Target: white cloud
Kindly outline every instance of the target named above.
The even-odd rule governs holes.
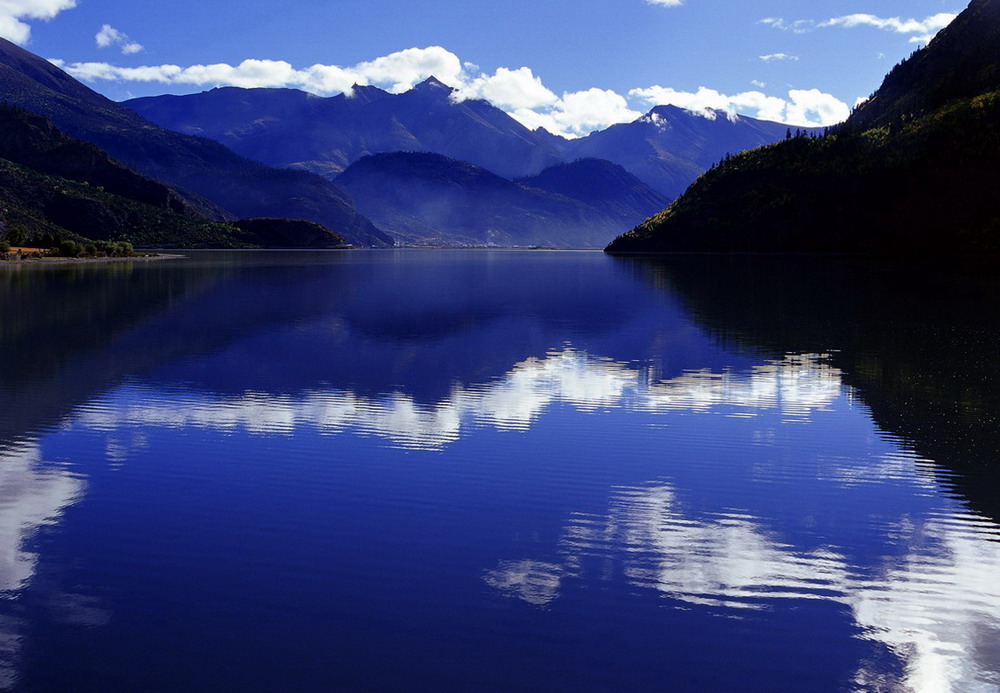
[[[533,74],[530,68],[522,67],[516,70],[501,67],[491,76],[483,74],[473,79],[463,86],[460,92],[460,98],[479,98],[484,99],[501,108],[514,110],[521,109],[531,109],[555,105],[559,100],[555,94],[543,85],[541,79]]]
[[[928,17],[924,20],[908,19],[902,19],[898,17],[882,18],[871,14],[857,13],[827,20],[818,24],[819,27],[828,27],[837,26],[848,28],[867,26],[903,34],[933,34],[949,25],[958,15],[951,13],[941,13]]]
[[[778,17],[771,17],[760,20],[760,23],[785,31],[796,33],[804,33],[815,29],[832,27],[851,28],[866,26],[901,34],[917,34],[908,40],[912,43],[928,43],[938,31],[948,26],[958,15],[954,13],[939,13],[921,20],[896,17],[882,17],[866,13],[856,13],[828,19],[824,21],[808,20],[789,21]]]
[[[674,7],[679,6],[683,4],[682,0],[646,0],[647,3],[655,6]]]
[[[50,20],[62,11],[74,8],[77,0],[0,0],[0,36],[18,44],[26,44],[30,39],[31,28],[27,21],[32,19],[45,20]]]
[[[592,88],[587,90],[564,93],[562,97],[547,110],[515,109],[510,115],[529,128],[543,127],[551,133],[559,134],[572,138],[619,123],[631,122],[642,116],[642,113],[631,109],[626,98],[614,91]]]
[[[799,56],[782,53],[773,53],[759,56],[760,60],[765,62],[780,61],[799,61]]]
[[[659,86],[655,86],[644,89],[633,89],[629,94],[651,106],[674,105],[710,118],[721,112],[733,117],[737,114],[749,114],[757,118],[785,123],[792,125],[813,127],[831,125],[844,120],[850,114],[850,108],[838,99],[817,89],[807,90],[790,90],[787,98],[769,96],[759,91],[749,91],[729,96],[713,89],[701,87],[695,92],[687,92]]]
[[[143,46],[140,44],[131,40],[127,35],[108,24],[104,24],[95,36],[96,45],[100,48],[106,48],[115,45],[120,46],[121,52],[126,55],[137,53],[143,50]]]
[[[782,18],[772,17],[761,19],[759,23],[771,26],[784,31],[790,31],[794,33],[804,33],[814,28],[816,23],[812,20],[800,20],[789,22]]]

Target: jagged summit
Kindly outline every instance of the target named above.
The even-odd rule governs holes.
[[[450,93],[457,90],[447,85],[434,76],[431,76],[416,85],[412,88],[412,91],[418,91],[441,90]]]

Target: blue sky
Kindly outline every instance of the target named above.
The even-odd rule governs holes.
[[[836,123],[857,100],[876,89],[885,73],[965,7],[965,0],[815,0],[809,3],[787,0],[507,0],[498,3],[467,0],[347,0],[222,3],[215,0],[176,0],[154,3],[119,0],[0,0],[0,34],[59,64],[110,98],[200,91],[220,85],[298,87],[326,95],[346,90],[356,81],[399,91],[433,72],[467,98],[485,97],[532,127],[540,125],[571,136],[631,119],[659,103],[674,103],[694,110],[716,108],[800,125]]]

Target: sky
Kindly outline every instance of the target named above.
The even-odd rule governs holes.
[[[236,3],[213,0],[171,0],[153,3],[133,0],[0,0],[0,35],[52,61],[111,99],[199,92],[218,86],[294,87],[325,96],[348,92],[353,84],[372,84],[398,93],[431,75],[456,88],[455,99],[486,98],[525,124],[572,137],[638,118],[655,105],[673,104],[712,116],[717,110],[798,125],[829,125],[844,119],[857,101],[875,90],[888,70],[926,42],[966,6],[966,0],[755,0],[329,0],[246,0]]]

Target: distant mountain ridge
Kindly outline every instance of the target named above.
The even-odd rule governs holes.
[[[537,176],[511,181],[473,164],[430,153],[395,152],[368,156],[351,165],[336,181],[352,195],[361,210],[408,245],[603,247],[617,232],[665,205],[667,200],[620,167],[605,161],[587,160],[550,167]]]
[[[531,131],[505,112],[482,100],[455,101],[456,91],[431,77],[407,92],[395,95],[372,86],[355,86],[352,93],[325,98],[292,89],[246,89],[226,87],[186,96],[159,96],[129,100],[124,103],[150,120],[175,131],[213,138],[247,157],[273,165],[306,169],[332,178],[366,155],[401,151],[430,152],[477,165],[509,179],[535,175],[551,166],[586,158],[602,158],[620,165],[658,192],[672,199],[702,172],[725,155],[776,141],[786,136],[786,125],[718,112],[701,115],[673,106],[658,106],[633,123],[620,124],[571,141],[541,129]]]
[[[230,220],[237,217],[297,218],[319,223],[338,232],[357,245],[391,245],[393,240],[356,212],[348,197],[327,180],[306,172],[275,169],[239,156],[213,140],[186,136],[154,125],[128,108],[109,100],[83,85],[49,62],[5,40],[0,39],[0,100],[45,117],[71,137],[93,143],[133,170],[174,186],[190,207],[218,220]]]
[[[455,90],[432,77],[401,94],[393,94],[371,86],[355,86],[351,93],[325,98],[292,89],[247,89],[224,87],[193,95],[148,97],[126,101],[125,105],[159,125],[180,132],[213,138],[246,157],[276,166],[301,168],[333,177],[366,155],[399,151],[432,152],[487,168],[499,175],[509,177],[529,175],[565,159],[558,143],[564,140],[531,131],[499,109],[482,100],[454,101]]]
[[[611,252],[848,252],[907,253],[1000,253],[1000,208],[996,203],[996,171],[1000,161],[1000,0],[974,0],[952,24],[887,76],[881,88],[842,125],[823,138],[797,137],[732,157],[700,178],[666,210],[615,240],[607,249]]]

